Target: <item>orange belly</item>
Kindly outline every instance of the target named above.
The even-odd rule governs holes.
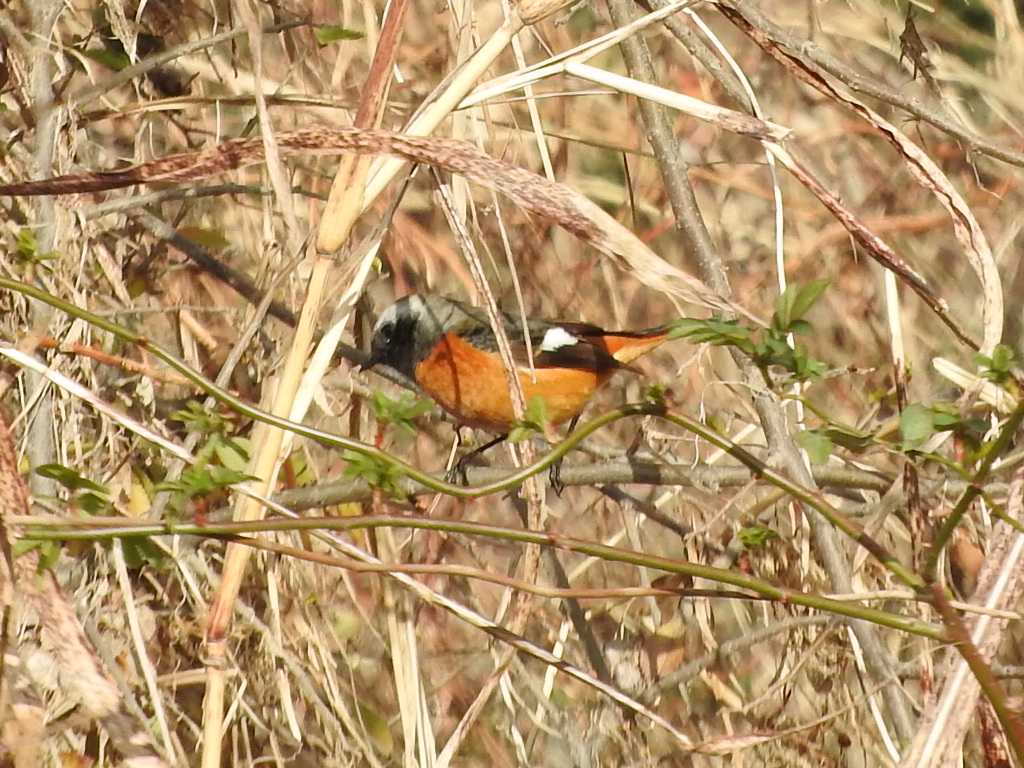
[[[448,334],[429,356],[416,366],[414,373],[417,382],[427,394],[464,424],[497,432],[508,432],[515,418],[504,368],[498,355],[480,350],[452,334]],[[538,395],[544,400],[548,419],[556,424],[566,421],[580,413],[597,388],[614,372],[597,372],[567,368],[537,368],[533,379],[528,371],[520,371],[518,375],[527,403]]]

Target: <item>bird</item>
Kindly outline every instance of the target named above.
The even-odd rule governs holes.
[[[461,301],[437,294],[411,294],[397,300],[379,316],[372,333],[369,358],[360,367],[365,370],[381,365],[390,367],[411,379],[460,424],[500,435],[485,447],[501,442],[516,422],[511,393],[493,329],[485,311]],[[520,318],[502,311],[502,318],[526,404],[538,397],[543,401],[545,418],[554,426],[577,418],[597,389],[618,371],[637,371],[629,363],[660,345],[669,336],[669,325],[637,331],[609,331],[588,323],[528,318],[525,326]],[[532,369],[524,338],[530,338]]]

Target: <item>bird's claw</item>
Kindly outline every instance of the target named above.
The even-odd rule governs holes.
[[[560,498],[566,487],[564,483],[561,480],[561,473],[562,459],[558,459],[549,469],[549,479],[552,489],[558,498]]]

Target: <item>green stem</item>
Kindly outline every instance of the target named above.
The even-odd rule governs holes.
[[[939,641],[946,641],[943,629],[914,618],[900,616],[881,610],[779,587],[739,572],[656,556],[548,533],[463,521],[435,520],[418,517],[363,516],[350,518],[325,517],[290,520],[279,519],[211,524],[172,521],[132,523],[112,520],[110,525],[95,526],[95,521],[89,521],[86,528],[72,520],[53,525],[32,524],[25,526],[24,541],[102,540],[151,537],[161,535],[190,535],[214,538],[233,537],[246,533],[315,530],[348,531],[396,527],[485,537],[520,543],[550,546],[588,556],[712,581],[736,587],[784,604],[797,605],[865,621]]]
[[[121,340],[142,347],[195,384],[199,389],[242,415],[332,447],[351,450],[395,468],[399,473],[434,491],[462,499],[471,499],[515,489],[530,477],[543,472],[562,458],[593,432],[620,419],[638,415],[655,415],[663,411],[663,406],[651,403],[628,405],[601,415],[576,430],[541,459],[495,482],[475,487],[469,487],[447,483],[396,458],[372,445],[357,440],[316,429],[263,411],[243,401],[192,369],[167,351],[144,336],[31,285],[0,277],[0,287],[34,298],[110,333]]]
[[[945,622],[948,635],[974,676],[982,692],[991,705],[1017,758],[1019,765],[1024,758],[1024,722],[1016,711],[1009,705],[1005,691],[971,639],[970,635],[960,616],[952,607],[940,584],[933,582],[930,586],[933,604]]]
[[[943,522],[932,543],[924,569],[925,577],[930,583],[937,580],[940,557],[970,505],[980,494],[982,490],[981,486],[987,479],[994,463],[1006,450],[1024,419],[1024,403],[1021,403],[1011,414],[1000,432],[989,446],[981,462],[970,483],[961,495],[952,511]]]
[[[817,511],[834,526],[866,549],[895,576],[906,585],[916,590],[922,589],[925,585],[923,579],[905,566],[878,542],[863,532],[860,527],[829,503],[820,492],[806,488],[770,468],[751,454],[700,423],[688,417],[668,412],[661,417],[700,436],[712,444],[727,452],[750,469],[756,478],[763,479]]]
[[[602,427],[624,418],[641,415],[659,416],[701,437],[725,451],[751,469],[753,473],[815,509],[840,530],[864,547],[905,584],[915,589],[922,589],[925,581],[900,563],[894,556],[826,501],[822,493],[805,488],[770,468],[751,454],[699,422],[685,416],[667,413],[660,402],[626,405],[603,414],[580,427],[538,461],[494,482],[473,487],[450,484],[412,466],[371,445],[346,437],[326,432],[267,413],[246,403],[195,371],[158,345],[137,333],[28,284],[0,277],[0,286],[34,298],[106,331],[127,342],[139,345],[190,380],[203,391],[242,415],[336,448],[351,450],[392,467],[401,474],[434,491],[462,499],[471,499],[515,489],[526,480],[555,464],[584,439]],[[1009,439],[1005,429],[996,444],[1003,445]],[[1024,412],[1023,405],[1015,414],[1018,423]]]

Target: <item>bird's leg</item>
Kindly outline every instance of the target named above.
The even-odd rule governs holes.
[[[459,482],[463,485],[468,485],[467,469],[472,460],[476,458],[488,450],[504,441],[508,437],[507,433],[503,433],[493,439],[470,451],[458,459],[450,471],[446,474],[446,480],[450,483],[454,483]],[[458,438],[461,446],[461,433],[457,432]]]
[[[552,488],[556,495],[560,497],[566,486],[561,482],[560,475],[562,463],[563,459],[558,459],[551,467],[549,471],[549,478]],[[576,427],[580,418],[579,413],[570,420],[567,435],[572,433]]]

